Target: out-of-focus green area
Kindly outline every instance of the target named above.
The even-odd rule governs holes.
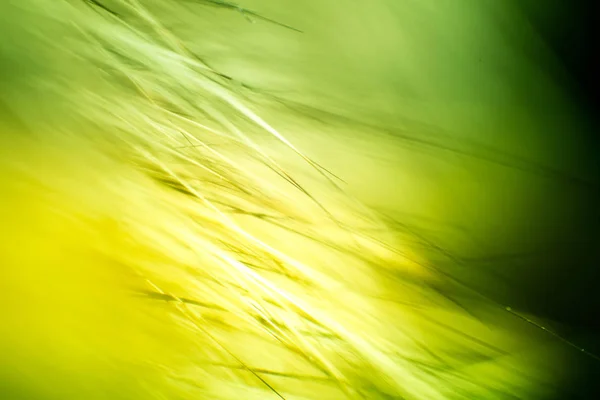
[[[165,24],[181,35],[190,48],[217,68],[267,96],[277,96],[284,103],[265,117],[329,169],[340,173],[354,193],[371,204],[428,227],[426,234],[441,247],[457,255],[484,261],[476,267],[463,268],[459,272],[510,299],[518,281],[527,281],[522,274],[532,277],[553,276],[552,267],[538,259],[540,254],[577,236],[592,212],[596,168],[592,150],[586,147],[586,122],[569,92],[564,68],[532,24],[531,15],[560,25],[560,5],[532,3],[525,14],[512,2],[364,2],[310,1],[282,3],[251,1],[242,6],[276,21],[300,29],[302,34],[250,16],[252,24],[238,12],[189,3],[185,7],[189,12]],[[191,23],[197,14],[205,12],[212,16],[200,25]],[[494,278],[481,270],[492,267]],[[159,9],[168,14],[168,4]]]
[[[81,135],[89,135],[101,150],[121,138],[112,132],[101,138],[81,115],[103,126],[112,116],[89,106],[92,99],[109,103],[117,97],[124,104],[141,104],[136,87],[105,61],[118,56],[157,97],[179,97],[182,86],[201,87],[172,54],[158,49],[185,47],[191,54],[230,79],[252,109],[313,159],[342,179],[341,188],[375,209],[396,233],[410,236],[417,257],[461,282],[440,287],[470,305],[478,302],[465,295],[465,286],[497,302],[535,313],[539,295],[549,291],[540,287],[560,288],[565,265],[542,262],[554,256],[568,257],[570,249],[558,253],[558,246],[574,239],[593,215],[594,162],[584,140],[585,122],[563,84],[564,71],[526,18],[511,2],[449,1],[243,1],[238,9],[226,3],[194,1],[105,1],[105,9],[81,3],[29,0],[0,4],[0,114],[6,171],[46,168],[50,178],[69,176],[59,189],[97,175],[83,169],[70,176],[77,162],[95,162],[104,168],[105,159],[94,151],[78,153]],[[92,392],[99,381],[109,382],[99,398],[114,390],[116,398],[129,398],[145,391],[142,371],[137,364],[146,348],[154,349],[153,338],[130,349],[124,344],[113,346],[120,334],[112,326],[130,318],[139,305],[128,304],[122,316],[103,315],[96,320],[92,314],[111,307],[93,301],[91,316],[78,320],[79,306],[70,305],[64,318],[72,324],[80,320],[95,326],[106,322],[106,338],[99,334],[74,350],[93,348],[93,355],[72,362],[89,368],[88,381],[79,382],[71,394],[66,387],[40,388],[39,398],[76,396],[77,390]],[[534,339],[542,332],[496,310],[473,307],[475,315],[460,323],[489,340],[512,344],[504,335],[485,329],[487,320]],[[533,400],[550,390],[511,369],[514,360],[510,359],[470,364],[464,373],[492,384],[497,378],[530,387]],[[302,182],[311,185],[305,162],[267,135],[256,139]],[[57,152],[74,153],[59,169],[42,145],[28,157],[41,161],[25,167],[13,136],[25,132]],[[69,376],[72,360],[59,353],[62,345],[74,344],[68,325],[56,326],[48,332],[58,338],[48,353],[60,360],[57,380]],[[43,376],[34,345],[40,340],[35,329],[22,336],[9,325],[12,343],[31,345],[25,352],[36,366],[18,379]],[[536,378],[554,369],[555,352],[526,354],[527,370]],[[87,364],[106,349],[108,362],[99,370],[108,371],[115,359],[136,385],[111,375],[104,377]],[[69,187],[85,205],[84,212],[110,209],[91,189],[76,191]],[[68,247],[94,238],[75,221],[66,226]],[[420,326],[422,338],[442,348],[462,339],[442,337]],[[5,380],[21,390],[28,385],[10,375],[28,363],[14,356]],[[160,342],[154,364],[175,362],[178,355],[162,355],[170,347]],[[7,225],[24,239],[32,235],[14,216]],[[127,192],[112,188],[114,200],[129,213]],[[456,325],[457,315],[436,310],[432,319]],[[170,340],[160,315],[146,324]],[[101,31],[110,17],[127,21],[113,32]],[[210,96],[200,90],[189,95],[190,102],[209,103]],[[38,260],[33,242],[23,248],[32,256],[27,265],[35,270]],[[136,342],[137,319],[123,325],[133,330],[127,341]],[[111,180],[104,176],[90,183],[91,187],[105,188]],[[30,217],[43,230],[60,224]],[[52,325],[45,319],[31,318],[33,327]],[[34,194],[32,187],[5,187]],[[75,17],[89,17],[90,32],[83,29],[87,23]],[[94,48],[81,45],[95,40],[102,44]],[[9,206],[26,203],[6,197]],[[325,191],[317,194],[326,200],[334,195]],[[63,204],[60,195],[49,204]],[[552,349],[560,346],[546,338]],[[561,346],[560,355],[572,349]]]

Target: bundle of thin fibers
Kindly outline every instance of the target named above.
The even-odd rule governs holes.
[[[374,101],[359,94],[373,82],[356,80],[351,86],[324,72],[323,86],[309,85],[312,67],[321,68],[320,57],[328,58],[315,43],[318,21],[334,22],[353,12],[331,4],[287,2],[289,22],[269,15],[261,1],[247,8],[220,1],[128,0],[4,0],[0,6],[1,248],[0,398],[6,399],[259,399],[543,399],[566,377],[558,365],[565,346],[539,329],[532,316],[519,318],[446,269],[441,252],[379,187],[395,187],[398,198],[415,199],[414,189],[390,168],[365,180],[372,161],[393,148],[434,154],[447,145],[456,157],[467,155],[471,138],[456,139],[435,129],[451,112],[429,113],[437,104],[406,103],[403,113],[373,114],[372,110],[386,111],[386,93]],[[357,39],[353,60],[363,59],[362,72],[369,72],[369,43]],[[496,165],[521,162],[479,147],[477,151]],[[404,4],[407,15],[422,15],[430,6]],[[436,233],[458,237],[461,228],[445,226]],[[390,127],[403,127],[405,135],[389,137]],[[295,25],[291,16],[302,11],[304,26]],[[412,82],[426,92],[432,88],[423,80]],[[294,54],[301,54],[306,66],[295,65]],[[271,38],[270,46],[260,47],[260,39]],[[404,74],[415,74],[406,62]],[[364,182],[358,190],[351,182]]]

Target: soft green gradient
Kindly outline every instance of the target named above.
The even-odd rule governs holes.
[[[525,296],[516,283],[535,272],[507,261],[489,265],[479,261],[493,256],[536,252],[543,244],[561,239],[583,217],[589,181],[579,118],[561,86],[559,68],[516,8],[479,1],[247,1],[243,6],[302,33],[229,8],[191,1],[103,1],[118,17],[82,1],[25,0],[0,4],[0,164],[2,221],[1,330],[0,396],[12,399],[345,399],[545,399],[570,378],[565,356],[575,349],[503,308],[554,328],[512,305]],[[341,181],[316,167],[311,160],[335,174]]]

